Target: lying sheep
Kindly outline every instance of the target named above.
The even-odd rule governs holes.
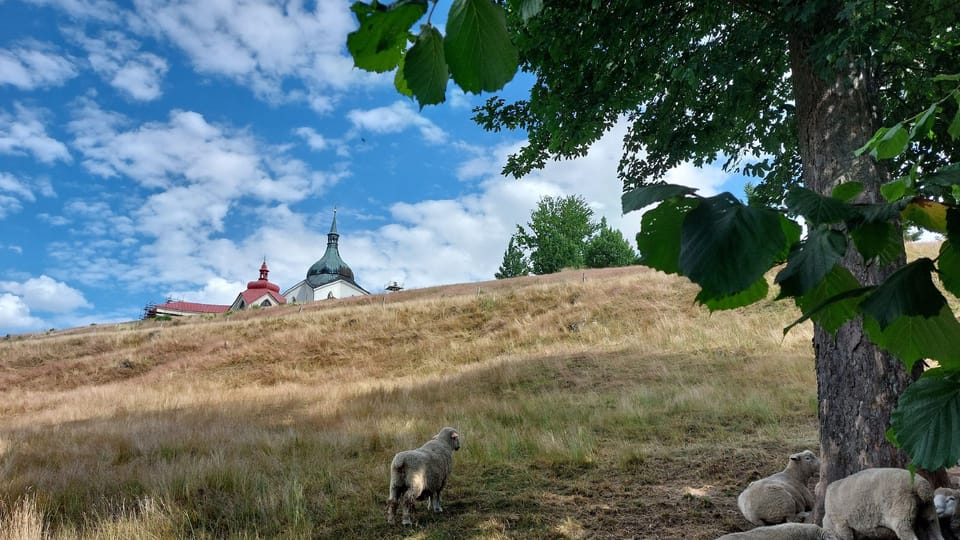
[[[958,503],[960,503],[960,490],[951,488],[941,487],[934,490],[934,504],[938,518],[941,532],[945,539],[950,540],[956,540],[957,536],[954,532],[953,524],[955,518],[960,518],[957,514]]]
[[[813,507],[815,500],[807,485],[807,480],[819,471],[819,459],[812,451],[805,451],[791,455],[786,468],[782,471],[750,483],[738,498],[738,506],[746,519],[755,525],[770,525],[788,522],[803,522]]]
[[[830,531],[813,524],[787,523],[778,525],[760,527],[747,531],[727,534],[718,538],[717,540],[838,540],[836,535]]]
[[[441,501],[441,493],[452,470],[452,452],[460,449],[460,436],[457,430],[451,427],[445,427],[440,432],[418,449],[403,451],[396,454],[391,463],[390,494],[388,501],[387,523],[394,523],[397,506],[401,505],[403,517],[402,524],[411,525],[415,501],[428,499],[428,507],[435,512],[442,512]]]
[[[831,483],[826,490],[823,526],[834,531],[841,540],[852,540],[856,537],[871,537],[893,532],[899,540],[918,540],[915,527],[922,529],[934,540],[943,540],[940,530],[933,501],[934,491],[927,480],[918,475],[912,475],[908,470],[895,468],[870,468]]]

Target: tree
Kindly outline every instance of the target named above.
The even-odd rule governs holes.
[[[620,231],[609,227],[604,216],[601,220],[597,233],[587,241],[584,252],[584,263],[589,268],[602,268],[628,266],[637,263],[637,254]]]
[[[494,274],[496,279],[502,279],[528,275],[530,272],[530,265],[524,253],[518,246],[516,240],[517,238],[515,234],[510,239],[501,264],[498,271]]]
[[[593,211],[582,196],[571,195],[563,197],[545,196],[541,198],[531,216],[526,228],[519,225],[515,237],[519,246],[528,250],[531,267],[534,273],[540,275],[554,273],[566,268],[580,268],[584,266],[584,250],[587,239],[597,230],[597,225],[592,221]]]
[[[529,144],[508,159],[504,172],[520,176],[552,159],[577,156],[622,117],[631,122],[620,167],[625,212],[656,205],[644,215],[639,245],[643,264],[688,277],[701,287],[697,299],[712,310],[746,305],[767,295],[766,270],[786,260],[787,266],[777,275],[782,297],[795,299],[805,319],[814,320],[822,465],[817,514],[822,514],[822,492],[830,482],[868,466],[904,466],[908,459],[885,438],[893,416],[892,436],[921,465],[932,469],[960,458],[960,359],[952,343],[960,338],[960,325],[930,278],[936,271],[951,294],[960,295],[960,192],[960,122],[958,76],[933,77],[957,68],[960,4],[947,0],[877,2],[816,0],[777,3],[709,1],[644,4],[627,0],[563,2],[544,7],[540,0],[511,0],[505,3],[521,67],[537,78],[528,99],[513,103],[492,97],[475,117],[486,129],[523,129]],[[711,163],[723,157],[725,169],[759,177],[747,207],[727,193],[703,198],[690,188],[660,183],[665,173],[680,162]],[[939,257],[905,264],[900,220],[903,215],[948,235]],[[906,390],[920,369],[920,358],[934,358],[941,364]],[[403,71],[410,78],[422,63],[409,51]],[[458,9],[496,5],[482,0],[453,0]],[[803,216],[810,228],[804,239],[791,216]],[[462,28],[448,25],[447,33],[461,39]],[[477,32],[475,45],[482,48],[484,32]],[[456,48],[446,48],[448,57],[461,55]],[[445,62],[443,55],[432,56],[433,64]],[[497,26],[489,20],[474,27]]]

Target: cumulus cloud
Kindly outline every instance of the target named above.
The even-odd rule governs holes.
[[[236,298],[238,294],[246,288],[246,284],[238,281],[229,281],[220,277],[213,277],[206,282],[203,286],[197,289],[189,290],[169,291],[166,295],[170,299],[211,304],[231,304]]]
[[[141,101],[148,101],[156,99],[161,95],[161,82],[168,69],[166,60],[152,53],[140,51],[140,43],[129,38],[119,31],[104,31],[97,37],[89,37],[79,31],[67,31],[69,35],[86,50],[91,67],[112,86],[133,99]]]
[[[50,164],[59,161],[69,162],[73,160],[64,144],[48,135],[42,121],[45,111],[30,108],[14,103],[14,111],[10,113],[0,108],[0,154],[31,155],[42,162]]]
[[[447,140],[448,136],[445,131],[428,119],[420,115],[408,101],[397,101],[390,105],[367,110],[351,110],[347,115],[353,126],[355,131],[360,132],[366,131],[381,134],[399,133],[408,129],[417,129],[425,140],[432,143],[441,143]]]
[[[361,81],[369,81],[377,78],[354,69],[352,60],[344,54],[343,44],[347,34],[357,26],[347,1],[293,2],[279,4],[268,0],[253,0],[245,2],[211,2],[204,0],[190,0],[173,2],[166,0],[140,0],[135,4],[140,23],[146,31],[167,39],[185,53],[199,72],[226,76],[245,83],[258,95],[272,101],[299,100],[321,113],[332,110],[337,93]],[[293,84],[295,89],[285,90],[284,83]]]
[[[6,328],[19,330],[34,329],[39,328],[43,326],[43,321],[31,315],[29,307],[24,303],[21,297],[7,293],[2,293],[0,296],[0,328]]]
[[[323,135],[317,132],[313,128],[307,127],[300,127],[295,130],[295,133],[303,139],[311,149],[317,151],[326,149],[329,143],[323,136]]]
[[[0,49],[0,85],[7,84],[14,86],[22,90],[33,90],[39,88],[58,86],[77,75],[77,70],[69,58],[54,51],[53,47],[34,41],[30,41],[14,48]]]
[[[11,302],[10,306],[23,304],[30,311],[39,311],[55,313],[64,313],[91,306],[80,291],[71,287],[65,283],[57,281],[44,274],[37,278],[31,278],[23,282],[7,281],[0,281],[0,291],[20,298],[17,302]]]

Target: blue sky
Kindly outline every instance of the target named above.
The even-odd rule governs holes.
[[[270,268],[270,279],[284,290],[304,278],[308,267],[322,256],[334,208],[338,210],[341,254],[365,289],[379,294],[388,281],[401,281],[409,288],[492,279],[516,224],[525,223],[540,197],[579,194],[632,241],[639,228],[640,214],[621,215],[616,167],[625,125],[617,125],[582,159],[556,162],[520,181],[498,174],[506,157],[524,141],[524,133],[486,133],[472,123],[470,109],[488,98],[449,90],[447,103],[422,110],[392,89],[392,74],[376,75],[354,69],[343,44],[356,23],[346,0],[292,1],[137,0],[117,3],[100,0],[0,0],[0,335],[138,319],[145,304],[172,299],[229,304],[257,273],[264,256]],[[666,180],[700,187],[705,194],[726,190],[741,193],[743,179],[718,170],[682,165]],[[503,91],[507,97],[522,98],[530,79],[520,76]]]

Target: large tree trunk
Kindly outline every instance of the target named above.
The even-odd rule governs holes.
[[[844,325],[835,336],[816,325],[813,339],[818,387],[821,465],[815,514],[818,523],[823,517],[823,494],[829,483],[865,468],[885,466],[902,467],[908,463],[908,457],[893,447],[885,438],[892,410],[912,378],[898,359],[876,347],[866,336],[859,318]],[[827,196],[838,183],[856,180],[865,186],[859,202],[877,202],[881,200],[879,189],[886,172],[869,156],[854,157],[854,151],[870,139],[878,126],[875,110],[877,91],[866,68],[852,63],[826,80],[811,62],[808,49],[810,42],[802,35],[793,35],[789,43],[804,186]],[[875,263],[866,265],[851,244],[842,263],[864,285],[878,284],[904,261],[883,267]]]

